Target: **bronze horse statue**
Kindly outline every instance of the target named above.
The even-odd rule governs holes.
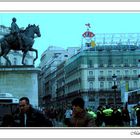
[[[7,58],[7,54],[8,54],[10,50],[21,51],[23,52],[22,63],[24,66],[25,64],[24,60],[26,55],[28,51],[34,51],[36,54],[36,56],[33,61],[33,66],[35,62],[35,61],[38,57],[38,51],[36,49],[32,48],[32,47],[34,43],[35,34],[38,36],[36,37],[41,37],[39,26],[36,26],[35,24],[33,25],[28,25],[28,27],[26,27],[26,29],[20,32],[22,42],[23,46],[23,47],[21,50],[19,46],[19,40],[18,42],[17,36],[13,35],[14,34],[9,34],[4,37],[5,38],[0,39],[0,57],[3,56],[6,60],[8,63],[8,65],[11,65],[11,63],[8,57]]]

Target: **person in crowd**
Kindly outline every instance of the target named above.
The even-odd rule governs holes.
[[[103,111],[103,107],[102,106],[98,106],[96,114],[97,114],[96,120],[96,124],[98,127],[102,127],[103,126],[104,118]]]
[[[112,126],[115,127],[122,127],[123,125],[122,117],[121,112],[117,107],[115,107],[113,108],[112,117]]]
[[[48,112],[48,116],[51,121],[54,127],[55,126],[57,125],[56,118],[56,111],[54,107],[51,107]]]
[[[92,115],[95,119],[96,121],[97,115],[93,110],[92,108],[88,108],[87,111],[88,113]]]
[[[104,120],[105,126],[108,127],[112,126],[113,122],[112,121],[112,114],[113,110],[108,104],[104,110],[103,111],[104,118],[103,116]]]
[[[68,107],[65,112],[64,116],[65,116],[64,120],[64,124],[69,127],[70,125],[70,120],[72,116],[72,109],[69,107]]]
[[[97,126],[95,124],[95,120],[93,116],[87,112],[84,108],[84,100],[80,97],[75,98],[72,102],[72,106],[73,110],[71,111],[73,111],[72,116],[70,122],[70,126],[73,127],[93,127]]]
[[[135,127],[136,125],[136,119],[137,121],[136,112],[136,106],[134,106],[131,108],[130,115],[131,125],[129,126]]]
[[[129,112],[127,108],[128,107],[123,107],[122,112],[122,118],[124,126],[125,127],[129,127],[130,125],[130,117]]]
[[[140,126],[140,103],[138,103],[136,109],[137,122],[137,126]]]
[[[42,112],[32,107],[32,105],[30,103],[29,99],[26,97],[22,97],[21,99],[20,97],[19,103],[19,107],[17,111],[16,111],[14,115],[14,119],[19,123],[19,127],[52,127],[52,123],[48,120],[45,117]]]

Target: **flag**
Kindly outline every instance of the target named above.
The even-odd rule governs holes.
[[[127,81],[125,87],[126,92],[130,91],[129,90],[129,83]]]
[[[90,23],[84,25],[88,27],[91,28],[90,25]]]

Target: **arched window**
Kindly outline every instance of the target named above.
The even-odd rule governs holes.
[[[112,76],[112,71],[110,69],[108,72],[109,77],[110,76]]]
[[[109,82],[109,89],[112,89],[112,82]]]
[[[134,81],[134,85],[133,83],[135,89],[138,88],[138,82],[136,81]]]
[[[100,88],[103,89],[104,87],[104,82],[100,82]]]
[[[89,76],[93,76],[93,71],[89,71]]]
[[[89,89],[92,90],[93,88],[93,82],[89,82]]]

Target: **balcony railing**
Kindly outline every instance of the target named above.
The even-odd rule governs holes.
[[[100,81],[104,81],[105,80],[105,76],[99,76],[98,79]]]
[[[95,79],[95,77],[93,76],[88,76],[87,80],[88,78],[88,81],[94,81]]]

